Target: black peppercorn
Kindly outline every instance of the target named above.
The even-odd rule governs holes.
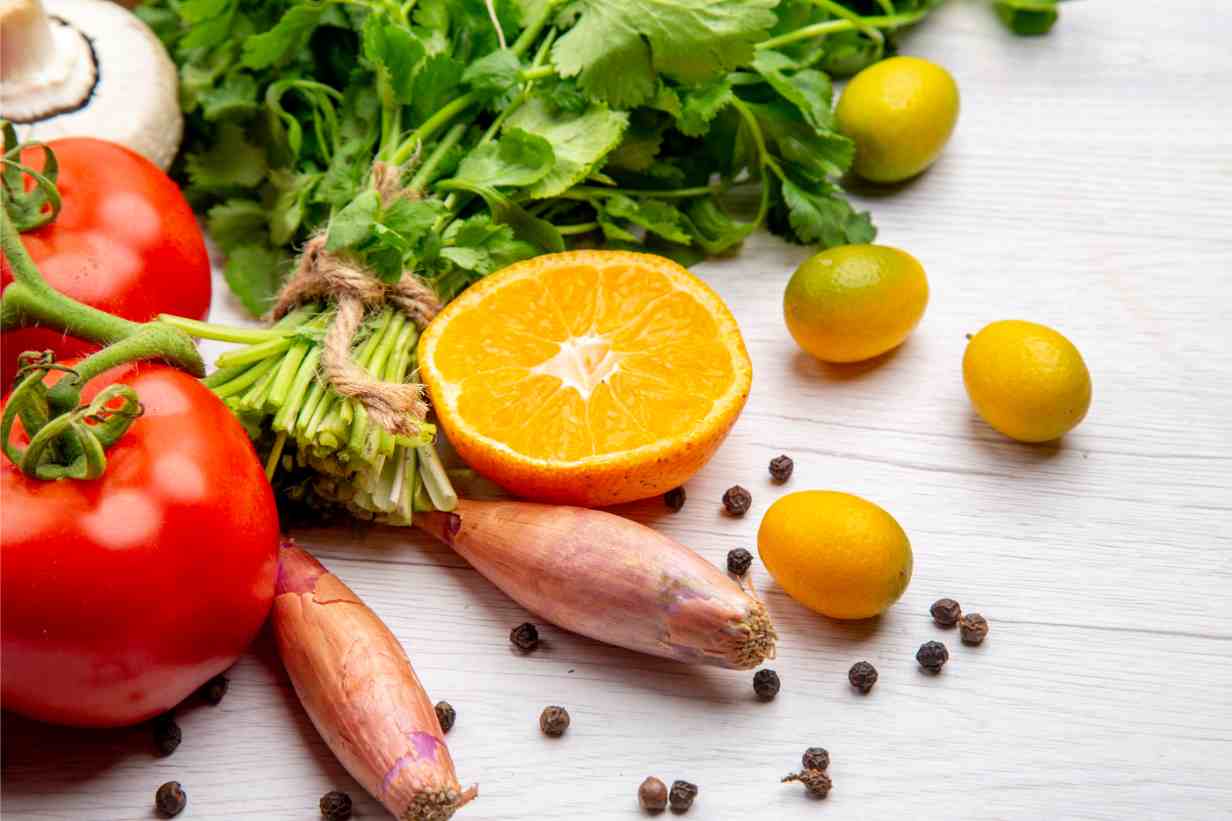
[[[172,713],[168,712],[153,720],[153,734],[156,747],[162,756],[170,756],[182,742],[182,732]]]
[[[546,735],[553,737],[559,737],[563,735],[570,725],[570,718],[566,709],[560,706],[548,706],[541,712],[540,723],[541,731]]]
[[[963,616],[959,623],[962,642],[971,645],[978,645],[982,643],[989,631],[988,621],[981,615],[977,613],[972,613]]]
[[[668,801],[668,791],[666,785],[656,777],[651,776],[646,778],[641,784],[638,791],[639,802],[642,808],[650,812],[659,812],[666,808]]]
[[[866,694],[872,689],[878,678],[878,672],[872,664],[866,661],[859,661],[850,668],[848,676],[851,686]]]
[[[934,641],[929,641],[920,646],[916,658],[921,667],[934,674],[939,672],[948,660],[949,654],[944,644]]]
[[[319,807],[322,817],[328,821],[346,821],[352,817],[352,800],[347,793],[335,790],[326,793],[320,800]]]
[[[752,554],[747,550],[743,548],[738,548],[730,551],[727,557],[727,568],[729,572],[742,577],[748,570],[753,560]]]
[[[681,780],[675,780],[671,788],[669,798],[669,802],[673,811],[680,813],[688,811],[692,805],[698,793],[698,788],[695,784]]]
[[[211,705],[215,705],[219,704],[227,692],[229,684],[229,680],[224,676],[220,674],[212,678],[204,685],[200,688],[199,692],[203,699]]]
[[[663,498],[667,508],[673,512],[677,512],[684,506],[686,499],[686,493],[684,487],[676,487],[665,494]]]
[[[521,651],[527,653],[536,649],[539,643],[539,634],[535,625],[528,622],[517,626],[510,633],[510,642]]]
[[[725,509],[727,513],[733,516],[743,516],[749,509],[752,502],[752,497],[748,490],[738,485],[730,487],[723,495],[722,500]]]
[[[454,725],[456,718],[456,711],[447,701],[440,701],[435,706],[435,712],[442,729],[442,733],[448,733]]]
[[[755,692],[759,698],[765,701],[773,700],[777,695],[781,687],[781,683],[779,677],[775,671],[770,669],[762,669],[755,674],[753,680],[753,687]]]
[[[164,817],[173,817],[179,815],[185,807],[187,802],[187,796],[180,783],[175,781],[170,781],[161,785],[157,790],[155,796],[155,808]]]
[[[809,747],[802,756],[802,766],[804,770],[823,770],[827,769],[830,762],[830,756],[826,749],[818,747]]]
[[[818,798],[825,798],[831,790],[832,782],[829,776],[820,769],[806,769],[799,773],[788,775],[782,779],[783,783],[797,781],[803,784],[810,794]]]
[[[933,603],[930,609],[930,613],[937,624],[944,627],[953,627],[958,621],[961,615],[961,607],[954,599],[942,598]]]
[[[769,471],[773,479],[778,482],[784,482],[788,480],[792,474],[794,467],[794,463],[792,459],[785,455],[781,455],[769,461]]]

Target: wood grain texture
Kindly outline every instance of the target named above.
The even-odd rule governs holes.
[[[779,626],[782,694],[771,704],[754,701],[749,674],[695,669],[615,649],[546,627],[544,648],[525,658],[511,651],[506,634],[528,616],[449,551],[414,533],[359,528],[300,536],[383,617],[404,643],[432,698],[452,701],[459,719],[449,739],[462,781],[480,783],[480,797],[459,819],[636,819],[636,786],[648,774],[695,781],[702,791],[690,819],[1197,819],[1232,818],[1232,77],[1232,14],[1222,2],[1067,3],[1051,37],[1017,40],[998,27],[984,3],[958,0],[905,39],[905,51],[936,59],[953,71],[964,94],[959,128],[936,168],[898,190],[857,192],[878,220],[881,241],[910,250],[929,271],[933,298],[921,327],[902,349],[868,366],[826,368],[798,352],[782,326],[780,300],[787,277],[808,252],[759,234],[737,255],[698,268],[729,302],[743,327],[757,374],[748,408],[714,461],[688,485],[689,503],[674,516],[652,501],[622,511],[661,528],[718,564],[734,546],[751,547],[761,512],[788,489],[835,488],[863,495],[891,510],[910,535],[916,554],[915,578],[901,602],[876,623],[842,625],[817,617],[789,600],[756,564],[752,576]],[[183,711],[184,745],[170,759],[155,759],[145,730],[87,734],[40,727],[6,716],[3,739],[3,816],[15,819],[148,819],[156,786],[173,777],[185,784],[192,819],[314,819],[320,794],[339,787],[357,798],[361,819],[382,817],[319,741],[264,638],[232,672],[231,691],[221,705]],[[1060,446],[1029,447],[1006,441],[973,417],[959,375],[965,333],[1011,316],[1042,321],[1066,333],[1082,349],[1095,379],[1091,416]],[[929,622],[927,605],[945,594],[988,616],[993,630],[984,647],[968,648]],[[831,750],[834,791],[824,805],[779,782],[811,744]],[[912,654],[930,638],[946,641],[953,656],[940,677],[920,673]],[[567,705],[574,723],[560,741],[539,735],[536,716],[548,702]],[[736,481],[752,489],[755,506],[742,521],[721,516],[718,497]],[[867,698],[846,686],[846,669],[860,658],[874,662],[882,678]],[[796,457],[796,473],[784,488],[770,484],[765,463],[782,451]],[[238,316],[220,281],[215,317]]]

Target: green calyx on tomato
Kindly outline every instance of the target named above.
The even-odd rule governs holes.
[[[9,207],[14,201],[7,183],[2,190],[4,208],[0,210],[0,247],[14,279],[0,298],[0,331],[36,324],[60,328],[73,335],[108,345],[73,368],[61,368],[69,374],[47,389],[42,379],[50,368],[50,357],[28,362],[23,378],[6,405],[0,428],[5,454],[29,476],[45,479],[74,478],[97,478],[106,466],[102,449],[114,443],[140,411],[140,404],[130,391],[111,392],[100,407],[97,401],[80,409],[82,386],[94,377],[114,367],[138,360],[163,360],[199,377],[204,375],[204,364],[191,339],[181,331],[157,322],[141,324],[117,317],[79,303],[48,286],[22,243]],[[12,444],[9,437],[15,419],[20,416],[31,444],[23,450]],[[12,167],[6,153],[5,171]]]
[[[11,123],[3,122],[2,129],[5,149],[1,160],[0,180],[6,200],[5,207],[18,231],[24,231],[40,227],[54,221],[63,204],[56,184],[59,168],[55,154],[48,146],[41,144],[23,145],[18,142],[15,128]],[[22,162],[22,151],[35,146],[43,152],[43,165],[40,173]],[[35,184],[31,191],[26,191],[25,180],[28,176]]]
[[[38,479],[53,480],[65,478],[96,479],[102,475],[106,467],[105,450],[118,440],[141,413],[142,407],[133,389],[126,385],[110,385],[87,404],[52,418],[45,377],[50,370],[57,370],[78,376],[74,369],[52,363],[50,352],[44,354],[22,355],[29,364],[22,368],[22,379],[6,404],[0,424],[0,439],[5,455],[27,475]],[[24,449],[12,441],[13,423],[19,418],[30,440]]]
[[[0,448],[27,476],[49,480],[66,478],[93,479],[103,474],[106,464],[105,449],[115,443],[141,411],[141,405],[131,388],[113,385],[87,405],[81,406],[81,389],[88,380],[113,367],[141,359],[160,359],[200,377],[205,367],[191,339],[181,331],[160,323],[139,324],[82,304],[52,288],[42,276],[20,238],[20,231],[40,228],[54,220],[62,205],[56,182],[60,168],[53,151],[45,145],[18,145],[12,124],[2,124],[5,146],[0,174],[0,246],[11,279],[0,300],[0,332],[33,325],[59,328],[73,336],[108,345],[73,368],[54,365],[52,353],[24,352],[17,386],[7,403],[0,424]],[[44,154],[41,173],[22,162],[22,154],[34,146]],[[14,423],[19,417],[30,441],[26,448],[19,447],[10,439]],[[68,374],[49,389],[43,379],[52,368]],[[27,191],[26,178],[34,179],[34,186]]]
[[[15,145],[15,136],[7,133],[0,177],[8,214],[21,234],[21,242],[47,284],[56,292],[112,316],[136,322],[147,322],[164,313],[204,320],[210,305],[212,278],[205,240],[190,207],[176,183],[149,160],[120,145],[88,137],[60,138],[44,144]],[[18,353],[30,350],[53,350],[59,360],[87,355],[124,334],[118,323],[111,323],[112,339],[92,340],[38,317],[36,322],[0,331],[0,381],[6,390],[15,383]],[[0,257],[0,289],[16,281],[6,259]]]

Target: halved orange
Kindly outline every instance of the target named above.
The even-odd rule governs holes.
[[[751,364],[734,317],[714,291],[678,264],[659,256],[619,251],[576,251],[542,256],[514,264],[477,282],[446,307],[424,331],[419,350],[421,369],[441,426],[460,455],[476,470],[518,496],[547,501],[598,507],[652,496],[682,484],[712,456],[741,411],[751,387]]]

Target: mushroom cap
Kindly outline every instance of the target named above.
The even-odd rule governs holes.
[[[81,89],[83,77],[97,69],[97,80],[89,75],[83,100],[68,107],[61,101],[40,119],[32,119],[21,93],[28,89],[30,78],[6,77],[0,84],[0,114],[16,122],[19,139],[46,141],[61,137],[80,136],[95,137],[125,145],[150,159],[164,170],[171,164],[179,147],[183,130],[183,118],[178,105],[178,79],[176,67],[153,31],[129,11],[108,0],[43,0],[56,44],[58,64],[65,62],[60,47],[78,49],[83,41],[94,60],[73,59],[71,74],[56,81],[57,93],[72,87]],[[0,0],[5,6],[29,6],[25,3]],[[50,99],[45,90],[42,99]]]

